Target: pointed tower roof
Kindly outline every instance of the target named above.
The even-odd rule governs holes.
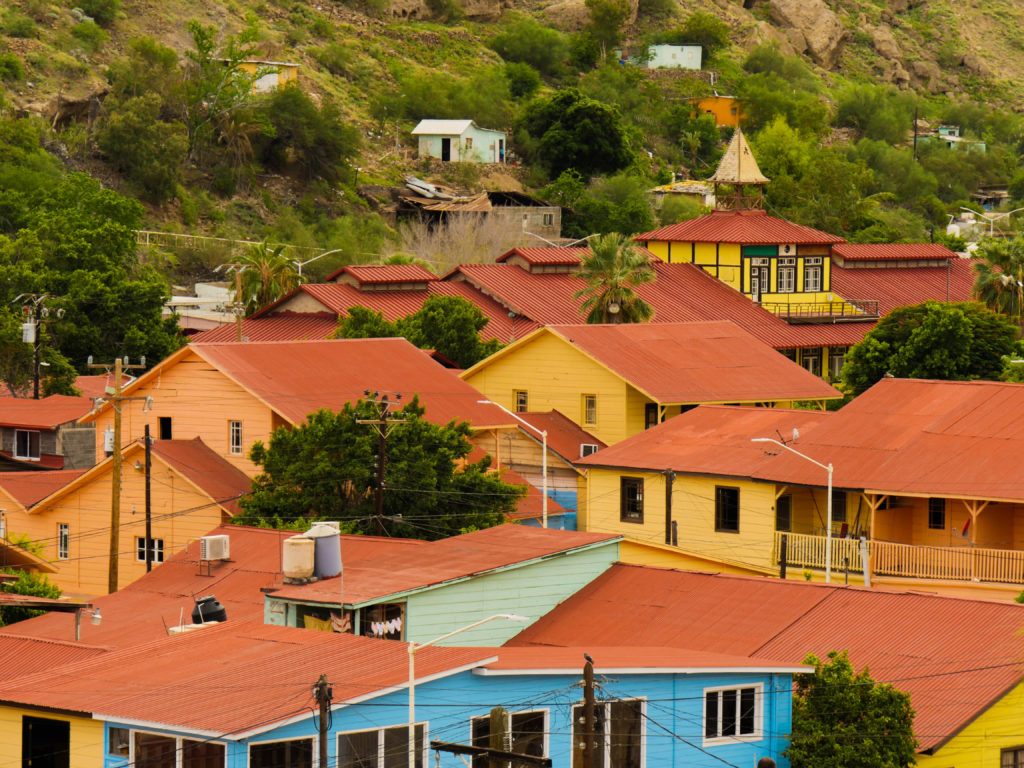
[[[749,146],[739,128],[734,133],[714,175],[708,180],[717,184],[740,184],[759,185],[766,184],[771,181],[761,173]]]

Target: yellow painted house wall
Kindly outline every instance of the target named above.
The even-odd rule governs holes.
[[[768,570],[773,569],[772,552],[774,537],[774,485],[742,479],[677,474],[673,483],[672,502],[672,519],[677,522],[677,543],[679,549],[730,566]],[[619,534],[642,543],[665,544],[665,476],[661,473],[592,468],[587,471],[588,486],[584,495],[587,509],[578,516],[581,530]],[[739,533],[715,531],[715,486],[740,488],[740,508]],[[644,513],[642,524],[620,520],[620,490],[622,477],[636,477],[644,479]]]
[[[703,113],[711,113],[714,117],[718,126],[726,126],[739,127],[743,115],[742,108],[739,101],[733,97],[723,96],[710,96],[691,100],[696,109]]]
[[[111,469],[109,465],[96,470],[84,484],[54,499],[52,505],[35,507],[30,513],[8,518],[9,531],[14,534],[25,534],[44,545],[41,556],[51,561],[58,570],[48,578],[70,596],[89,597],[107,594],[111,492]],[[186,479],[154,457],[151,482],[152,538],[163,540],[165,560],[185,547],[189,540],[208,534],[212,529],[229,520],[228,515]],[[144,473],[134,469],[135,461],[142,456],[142,450],[129,454],[122,471],[118,573],[119,587],[126,586],[145,574],[145,562],[137,560],[137,537],[145,537]],[[69,525],[69,550],[67,559],[59,560],[57,546],[58,526],[61,522]]]
[[[144,425],[149,423],[152,437],[159,438],[159,417],[172,418],[172,439],[201,438],[206,445],[252,477],[258,472],[256,465],[248,459],[249,450],[256,441],[268,442],[275,423],[275,415],[271,409],[193,352],[188,352],[181,360],[170,366],[158,376],[132,392],[132,396],[153,397],[153,408],[143,415],[144,400],[125,401],[122,410],[122,446],[143,437]],[[96,416],[97,462],[104,460],[103,433],[113,419],[112,409],[108,408]],[[231,454],[229,448],[229,423],[233,420],[242,421],[242,454]]]
[[[588,357],[565,341],[549,333],[542,333],[530,341],[500,356],[470,375],[463,375],[464,379],[487,398],[511,410],[515,410],[514,391],[521,390],[528,392],[528,411],[542,411],[556,409],[607,444],[613,444],[643,429],[642,407],[639,422],[629,407],[628,385],[622,379]],[[584,393],[597,395],[597,424],[584,424],[582,411]]]
[[[1000,766],[1001,749],[1024,747],[1024,733],[1021,726],[1024,709],[1024,683],[1020,683],[972,722],[933,755],[919,754],[917,760],[918,768],[989,768]]]
[[[69,768],[97,768],[103,765],[104,755],[104,726],[102,721],[79,716],[63,715],[12,706],[0,705],[0,766],[22,766],[22,724],[24,716],[58,720],[69,722],[70,757]]]

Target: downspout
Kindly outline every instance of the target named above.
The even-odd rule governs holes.
[[[663,472],[665,479],[665,542],[668,546],[673,544],[673,538],[672,501],[673,489],[675,474],[673,470],[669,469]]]

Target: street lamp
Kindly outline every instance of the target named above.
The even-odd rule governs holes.
[[[524,229],[523,233],[537,238],[547,243],[553,247],[559,248],[570,247],[578,243],[585,242],[594,237],[598,237],[599,233],[595,233],[578,239],[565,244],[559,244],[545,238],[537,234]]]
[[[301,283],[302,273],[302,267],[319,259],[325,256],[345,250],[344,248],[338,248],[321,253],[308,260],[300,262],[296,260],[291,260],[291,263],[296,265],[298,277]]]
[[[1019,208],[1006,212],[997,214],[989,211],[984,211],[979,215],[983,218],[988,220],[990,224],[990,231],[989,236],[994,237],[994,221],[1011,216],[1014,213],[1024,210],[1024,208]],[[961,206],[961,210],[977,214],[978,212],[973,209]]]
[[[773,443],[827,471],[828,476],[827,497],[826,553],[826,583],[830,583],[831,579],[832,529],[833,505],[832,494],[833,472],[833,465],[830,463],[826,465],[794,449],[784,442],[771,438],[752,438],[751,442],[762,443]]]
[[[488,400],[478,400],[478,404],[487,404],[494,405],[526,426],[541,436],[542,441],[542,527],[546,529],[548,526],[548,482],[547,459],[548,452],[547,445],[547,431],[539,429],[512,411],[498,403]]]
[[[409,672],[408,687],[408,768],[415,768],[415,652],[422,648],[427,647],[496,619],[502,619],[522,623],[529,622],[530,618],[515,614],[496,614],[472,623],[428,641],[417,644],[410,641],[408,645]]]

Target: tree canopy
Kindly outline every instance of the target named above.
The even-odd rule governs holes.
[[[504,483],[496,474],[487,472],[491,458],[468,463],[470,426],[463,422],[439,426],[422,418],[424,411],[416,398],[390,416],[397,421],[387,434],[384,469],[383,518],[375,517],[375,458],[380,440],[374,426],[358,421],[380,417],[376,403],[364,401],[346,405],[339,413],[323,410],[309,415],[305,423],[293,429],[281,428],[273,433],[268,447],[260,441],[253,446],[251,457],[261,468],[250,493],[240,501],[244,513],[235,518],[235,523],[285,528],[303,526],[311,520],[341,520],[346,531],[357,533],[386,533],[393,536],[433,540],[499,524],[513,511],[525,488]]]
[[[950,380],[999,379],[1005,364],[1003,357],[1012,353],[1019,328],[1009,319],[973,302],[949,303],[931,301],[920,305],[897,308],[880,320],[877,326],[849,351],[842,372],[843,383],[855,395],[860,394],[888,374],[898,378],[917,378]]]
[[[974,264],[976,276],[975,293],[980,301],[994,311],[1002,313],[1012,318],[1020,325],[1024,308],[1024,239],[1018,237],[1011,240],[988,238],[981,243],[975,255],[977,259]]]
[[[812,654],[803,661],[816,667],[813,673],[796,676],[793,703],[793,721],[789,747],[785,753],[793,768],[906,768],[916,763],[913,723],[914,714],[909,695],[891,686],[874,682],[866,668],[856,674],[845,652],[832,651],[825,662]]]
[[[495,338],[482,342],[479,333],[490,321],[477,306],[460,297],[435,295],[428,298],[418,311],[392,323],[386,320],[380,312],[357,306],[350,308],[346,317],[341,320],[336,338],[363,338],[404,337],[419,348],[434,350],[462,368],[467,368],[499,350],[502,345]]]
[[[650,320],[654,313],[653,308],[636,294],[634,286],[655,280],[656,275],[646,255],[634,246],[627,236],[612,232],[591,241],[591,253],[584,257],[580,272],[587,285],[574,294],[574,298],[586,298],[581,307],[588,323],[630,322],[642,322]]]

